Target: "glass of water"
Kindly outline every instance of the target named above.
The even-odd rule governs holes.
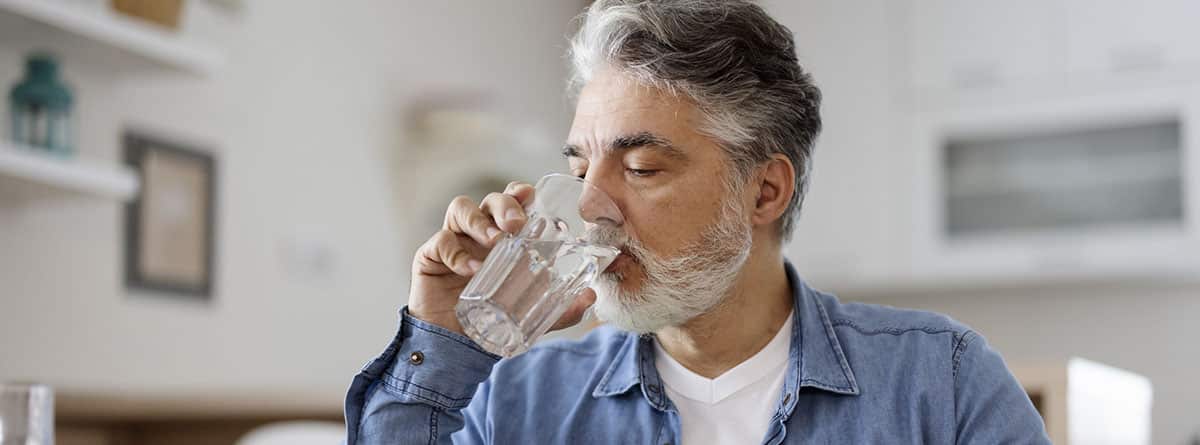
[[[620,253],[618,248],[589,241],[587,234],[601,225],[621,226],[623,218],[616,204],[603,191],[577,177],[552,173],[540,179],[536,185],[533,198],[526,207],[527,221],[520,233],[503,237],[488,255],[481,268],[464,289],[456,306],[456,314],[466,334],[484,349],[500,356],[510,357],[524,352],[557,321],[574,300]]]
[[[6,383],[0,385],[0,445],[54,445],[54,399],[53,390],[48,386],[37,384]]]

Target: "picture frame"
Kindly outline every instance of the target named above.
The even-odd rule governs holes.
[[[122,140],[125,163],[135,169],[141,181],[138,196],[125,207],[125,284],[127,289],[149,291],[154,293],[209,300],[213,293],[215,258],[217,169],[215,157],[209,151],[135,131],[126,131]]]

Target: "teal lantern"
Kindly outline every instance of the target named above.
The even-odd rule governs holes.
[[[54,58],[46,54],[33,54],[27,58],[25,77],[11,91],[9,97],[11,120],[10,134],[14,142],[27,146],[44,149],[57,154],[70,155],[73,151],[70,134],[70,118],[72,103],[71,91],[58,78],[58,65]]]

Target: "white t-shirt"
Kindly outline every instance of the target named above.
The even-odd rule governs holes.
[[[753,356],[714,379],[708,379],[689,370],[674,359],[655,341],[655,362],[667,394],[679,413],[682,432],[681,445],[716,444],[743,444],[762,443],[771,419],[778,407],[788,363],[791,339],[792,316],[790,314],[785,323],[768,344]]]

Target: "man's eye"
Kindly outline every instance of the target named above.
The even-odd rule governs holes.
[[[660,170],[638,169],[633,169],[629,168],[631,169],[626,169],[630,174],[636,177],[648,177],[652,176]]]

